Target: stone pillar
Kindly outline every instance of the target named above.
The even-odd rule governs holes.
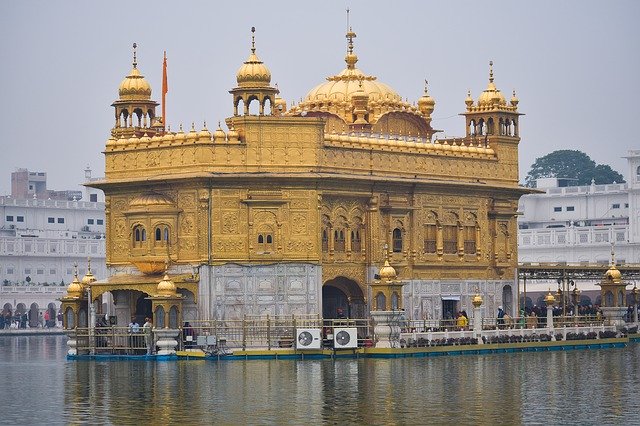
[[[67,344],[68,350],[67,355],[72,356],[78,355],[77,350],[77,334],[75,329],[66,331],[68,337]]]
[[[474,338],[478,339],[478,344],[483,344],[482,337],[482,323],[481,306],[483,301],[480,295],[476,294],[472,299],[472,303],[474,307],[473,310],[473,334]]]
[[[395,348],[399,347],[400,332],[401,332],[400,324],[404,317],[404,311],[370,311],[371,316],[374,321],[374,332],[376,339],[375,347],[384,348]]]
[[[549,290],[548,294],[545,296],[544,300],[547,306],[547,328],[552,337],[552,340],[555,340],[553,333],[554,329],[553,320],[553,306],[555,302],[555,298],[554,297]]]
[[[160,329],[154,328],[153,331],[155,335],[156,345],[158,349],[157,355],[171,355],[176,353],[176,348],[178,344],[177,340],[180,330],[178,329]]]

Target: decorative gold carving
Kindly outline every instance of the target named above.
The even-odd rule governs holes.
[[[227,212],[223,213],[222,220],[222,234],[237,234],[239,231],[239,226],[238,213],[234,211],[235,212]]]

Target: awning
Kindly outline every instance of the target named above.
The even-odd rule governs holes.
[[[449,301],[460,301],[460,296],[442,296],[442,300]]]

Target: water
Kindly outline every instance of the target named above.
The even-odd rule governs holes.
[[[4,424],[70,424],[87,423],[98,424],[169,423],[266,424],[345,423],[386,424],[640,424],[637,407],[638,381],[640,377],[640,344],[630,344],[628,348],[544,353],[503,354],[430,358],[285,361],[186,361],[164,362],[124,361],[97,362],[89,361],[66,361],[65,336],[31,336],[27,337],[0,337],[0,376],[3,381],[4,396],[0,402],[0,422]]]

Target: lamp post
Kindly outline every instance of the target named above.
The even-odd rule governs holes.
[[[638,326],[638,298],[640,294],[640,290],[637,287],[635,283],[634,284],[634,288],[633,286],[632,292],[634,296],[634,316],[633,320],[635,325]]]
[[[577,288],[577,284],[576,286],[572,279],[569,283],[574,286],[574,288],[571,293],[572,293],[572,295],[574,306],[574,318],[577,326],[579,321],[578,316],[578,309],[580,298],[581,291]]]
[[[553,306],[556,300],[552,294],[549,288],[549,293],[545,296],[544,301],[546,303],[547,307],[547,327],[549,331],[549,332],[553,337],[553,327],[554,329],[553,320]]]

